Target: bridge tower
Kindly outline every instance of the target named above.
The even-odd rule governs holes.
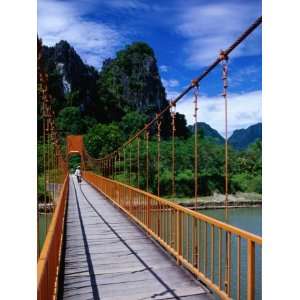
[[[80,155],[81,159],[81,163],[80,163],[82,171],[83,170],[85,170],[84,155],[84,151],[83,136],[81,135],[68,135],[66,139],[67,139],[67,152],[68,160],[70,156],[75,154]]]

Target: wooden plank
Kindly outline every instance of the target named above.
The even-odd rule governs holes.
[[[176,264],[175,260],[171,257],[138,227],[98,192],[84,181],[79,188],[78,182],[70,178],[70,189],[66,225],[64,265],[64,270],[61,291],[62,299],[103,299],[107,300],[144,299],[213,299],[209,291],[188,272]]]

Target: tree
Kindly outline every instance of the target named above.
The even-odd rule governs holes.
[[[60,111],[57,118],[57,125],[58,129],[62,132],[63,135],[74,134],[81,134],[84,130],[81,118],[82,118],[81,115],[80,111],[78,107],[66,107]]]
[[[177,137],[187,138],[190,134],[189,130],[188,129],[186,119],[184,114],[181,114],[177,112],[175,118],[176,133],[175,133]]]
[[[89,116],[85,116],[82,120],[84,131],[86,133],[93,127],[97,124],[97,122],[95,118]]]
[[[147,116],[141,113],[135,112],[137,111],[133,111],[128,113],[122,118],[120,125],[121,130],[122,129],[125,138],[129,138],[139,130],[142,129],[147,121]]]
[[[92,127],[96,124],[96,120],[93,118],[89,116],[85,116],[83,117],[78,107],[66,107],[60,111],[56,120],[58,129],[60,130],[62,135],[65,136],[69,134],[82,134],[86,132]]]
[[[91,128],[88,132],[84,137],[84,142],[88,152],[90,155],[96,158],[103,156],[113,151],[122,144],[124,140],[119,126],[114,123],[108,124],[103,124],[99,123]]]
[[[65,95],[66,101],[68,106],[73,106],[78,105],[80,104],[79,97],[79,91],[77,90],[69,92],[66,96]]]
[[[80,155],[73,155],[69,157],[68,165],[70,170],[72,171],[70,172],[74,172],[77,166],[80,165],[81,161],[81,159]]]

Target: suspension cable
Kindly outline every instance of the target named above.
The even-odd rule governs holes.
[[[51,143],[51,181],[52,197],[51,210],[53,214],[55,202],[55,198],[54,181],[54,164],[55,166],[54,159],[55,159],[54,154],[55,154],[54,151],[54,114],[52,110],[51,117],[51,133],[50,137]]]
[[[139,189],[140,185],[140,136],[138,136],[137,139],[137,186]]]
[[[160,196],[160,150],[161,132],[161,120],[159,117],[157,120],[157,195]]]
[[[176,97],[173,100],[174,103],[176,103],[195,87],[195,84],[197,84],[207,76],[222,60],[222,59],[219,55],[212,64],[206,68],[198,77],[196,77],[188,87]],[[230,45],[227,49],[223,51],[225,55],[228,55],[243,41],[262,23],[262,17],[259,17]],[[167,105],[167,106],[163,108],[161,112],[156,114],[156,116],[149,122],[148,122],[146,126],[138,131],[121,146],[118,149],[123,147],[131,143],[139,135],[152,126],[156,122],[160,119],[163,114],[170,110],[171,103]]]
[[[176,175],[176,170],[175,165],[176,161],[175,146],[175,136],[176,126],[175,122],[176,114],[176,103],[175,103],[172,101],[170,101],[171,106],[170,110],[172,121],[171,120],[172,132],[172,196],[175,197],[176,193],[175,179]]]
[[[122,174],[121,173],[121,152],[118,151],[118,175]]]
[[[112,177],[111,176],[111,158],[109,157],[107,157],[106,160],[107,175],[108,178]]]
[[[194,206],[195,210],[197,208],[198,192],[198,129],[197,115],[198,113],[198,103],[199,91],[199,87],[198,83],[195,82],[194,85],[195,85],[194,94],[194,199]]]
[[[225,150],[224,177],[224,182],[225,204],[225,221],[228,222],[228,101],[227,97],[228,79],[228,55],[223,51],[221,51],[220,56],[222,69],[223,91],[222,95],[224,99],[225,113]],[[225,289],[226,293],[230,294],[230,237],[226,231],[226,256],[225,279]]]
[[[225,180],[224,181],[225,203],[225,219],[227,222],[228,218],[228,101],[227,97],[228,79],[228,54],[227,56],[223,50],[220,54],[222,69],[223,91],[224,104],[225,108],[224,110],[225,114],[225,159],[224,168],[224,176]]]
[[[50,171],[49,176],[50,174],[49,186],[51,197],[51,202],[50,209],[52,213],[53,211],[54,196],[53,183],[53,167],[54,163],[53,162],[54,156],[52,140],[52,117],[50,120],[50,142],[49,146],[50,150]]]
[[[49,179],[50,161],[50,151],[49,147],[50,141],[50,127],[49,112],[47,112],[46,132],[47,134],[47,170],[46,175],[47,173],[46,180],[46,190],[48,201],[47,205],[46,222],[46,227],[48,232],[48,229],[49,222],[48,217],[49,219],[48,211],[49,206],[50,202],[50,194],[48,193],[49,183]]]
[[[129,185],[131,185],[131,177],[132,167],[131,152],[131,142],[129,145]]]
[[[106,160],[107,166],[107,177],[110,177],[110,165],[109,156]]]
[[[160,193],[160,132],[161,116],[166,112],[189,92],[194,88],[198,86],[199,82],[204,78],[220,63],[221,63],[223,70],[223,82],[224,86],[223,95],[225,102],[225,132],[226,136],[225,141],[225,164],[224,168],[225,184],[225,214],[227,219],[228,195],[228,148],[227,125],[227,59],[229,54],[243,41],[262,23],[262,17],[259,17],[225,50],[216,58],[214,62],[210,65],[197,77],[193,80],[191,84],[170,103],[165,107],[149,122],[140,130],[115,151],[119,151],[127,145],[131,145],[132,142],[145,131],[147,131],[156,121],[158,133],[157,134],[157,190],[158,196]],[[195,207],[197,206],[198,196],[198,162],[197,164],[198,156],[198,149],[197,141],[198,135],[195,134],[195,201]],[[130,154],[130,164],[129,181],[131,184],[131,151]],[[174,178],[173,176],[172,192],[175,191]],[[197,129],[195,125],[195,133],[197,133]],[[197,119],[195,116],[195,123],[196,125]],[[195,110],[197,108],[195,102]],[[148,186],[148,179],[147,184]]]
[[[149,189],[149,129],[146,129],[145,131],[146,147],[146,190],[148,193]]]
[[[111,177],[111,159],[109,156],[108,161],[108,177]]]
[[[123,153],[124,167],[124,184],[126,181],[126,150],[124,146]]]
[[[46,196],[47,198],[46,191],[46,129],[47,123],[46,125],[47,120],[46,113],[45,94],[44,96],[45,92],[43,90],[42,92],[43,96],[42,109],[42,115],[43,115],[42,119],[43,125],[43,191],[44,209],[45,221],[46,221],[47,221],[46,214],[46,200],[47,202]],[[44,230],[44,235],[42,236],[46,236],[47,228],[46,222],[45,223]]]
[[[58,193],[58,157],[57,144],[57,140],[55,136],[55,198],[57,197]]]
[[[113,153],[114,161],[114,173],[113,178],[116,179],[117,169],[117,153],[115,152]]]
[[[195,199],[194,206],[195,211],[197,209],[198,195],[198,117],[198,108],[199,88],[199,84],[193,81],[192,80],[192,84],[194,84],[194,195]],[[192,240],[192,260],[193,266],[197,268],[198,264],[198,237],[196,233],[197,233],[197,221],[194,217],[193,221]]]
[[[45,106],[44,97],[44,93],[42,90],[42,130],[43,134],[42,138],[43,150],[43,173],[45,173],[45,166],[46,162],[45,153],[46,135],[46,119]]]
[[[104,170],[105,176],[109,177],[109,169],[108,160],[109,158],[108,157],[104,159]]]

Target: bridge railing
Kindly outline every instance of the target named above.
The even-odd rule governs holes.
[[[202,281],[222,299],[253,299],[260,298],[260,295],[256,295],[255,285],[260,283],[260,269],[254,261],[260,258],[260,254],[262,242],[262,238],[258,236],[200,213],[196,212],[167,200],[125,184],[95,174],[91,172],[84,172],[84,178],[97,189],[99,190],[117,206],[154,238],[170,253],[176,258],[178,263],[183,265]]]
[[[42,300],[49,300],[56,299],[57,295],[58,279],[62,247],[63,238],[64,230],[64,221],[66,209],[66,205],[68,194],[68,190],[69,176],[67,175],[64,180],[63,186],[60,192],[57,203],[46,237],[43,247],[38,260],[37,273],[37,299]]]

